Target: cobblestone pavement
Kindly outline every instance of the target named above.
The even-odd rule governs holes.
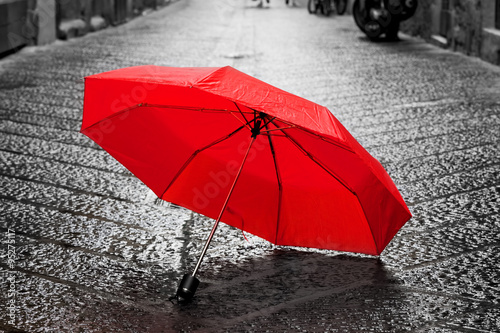
[[[436,48],[405,35],[399,43],[369,42],[355,26],[352,17],[309,15],[302,0],[297,7],[286,7],[283,1],[271,0],[271,9],[260,9],[250,0],[229,1],[180,0],[158,11],[119,26],[80,38],[34,49],[29,48],[0,61],[0,173],[1,289],[0,306],[0,332],[167,332],[216,331],[239,332],[283,331],[326,332],[500,332],[500,216],[500,70],[483,62]],[[122,67],[142,64],[177,66],[215,66],[230,65],[288,91],[327,106],[368,151],[382,162],[402,193],[414,215],[379,258],[326,251],[298,251],[269,244],[223,225],[218,231],[200,271],[201,284],[191,305],[181,306],[169,302],[183,273],[191,270],[213,222],[183,208],[157,202],[151,192],[118,163],[79,132],[82,110],[84,76]],[[13,242],[15,251],[7,253],[8,242]]]

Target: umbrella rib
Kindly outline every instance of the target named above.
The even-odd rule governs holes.
[[[328,173],[355,196],[360,204],[361,208],[366,219],[368,221],[366,213],[363,206],[362,206],[359,198],[356,192],[347,186],[345,182],[341,180],[341,179],[325,166],[314,156],[304,148],[293,138],[287,133],[283,129],[282,132],[292,143],[315,163]],[[371,225],[368,222],[368,226],[374,242],[375,247],[378,249],[378,245],[375,239]],[[278,127],[274,122],[273,124]]]
[[[261,131],[263,133],[269,133],[275,131],[280,131],[284,129],[296,128],[297,127],[288,126],[290,127],[276,128],[272,129],[268,129]],[[265,127],[267,128],[267,126]]]
[[[141,103],[128,107],[113,114],[104,118],[103,118],[97,122],[89,126],[82,130],[82,133],[87,130],[102,123],[107,120],[109,120],[118,116],[128,111],[130,111],[141,107],[142,105],[143,107],[143,103]]]
[[[239,118],[235,116],[233,112],[230,112],[230,114],[234,116],[236,119],[245,124],[246,127],[250,130],[251,130],[251,127],[249,125],[250,122],[248,120],[245,116],[243,112],[242,112],[240,108],[237,104],[238,103],[234,102],[235,105],[238,110],[238,111],[245,120],[247,122],[245,123]]]
[[[293,138],[287,133],[282,129],[281,130],[281,131],[292,143],[310,159],[329,174],[331,176],[335,179],[343,186],[352,193],[357,196],[357,195],[354,190],[351,189],[343,180],[327,167],[313,155],[308,151]],[[279,128],[273,121],[272,123]]]
[[[251,148],[256,138],[252,135],[251,140],[239,169],[234,179],[231,187],[228,193],[218,216],[206,241],[197,263],[191,275],[193,277],[195,276],[200,266],[206,252],[220,221],[225,211],[229,201],[234,189],[243,169],[245,163],[249,154]]]
[[[138,106],[147,107],[153,107],[158,108],[175,109],[182,110],[197,111],[204,112],[208,111],[224,113],[228,112],[233,113],[239,112],[242,113],[242,111],[218,108],[210,108],[198,107],[190,106],[170,105],[156,104],[142,103],[142,104]]]
[[[357,198],[366,220],[368,222],[368,219],[364,208],[360,201],[359,197],[356,192],[349,187],[347,185],[341,178],[336,175],[324,165],[313,155],[309,152],[303,147],[293,138],[289,134],[282,130],[282,132],[294,145],[311,159],[315,163],[319,166],[329,174],[348,190]],[[368,223],[368,226],[374,242],[374,244],[378,252],[378,245],[376,240],[371,225]],[[276,124],[272,123],[276,126]]]
[[[297,128],[302,130],[305,132],[317,137],[326,142],[336,146],[352,153],[355,153],[350,147],[339,142],[333,141],[333,140],[320,135],[308,129],[301,126],[293,125],[295,124],[280,119],[280,121],[290,126],[287,128]]]
[[[186,106],[166,105],[156,104],[142,103],[138,103],[140,104],[133,105],[104,118],[82,130],[82,132],[91,128],[105,121],[116,117],[128,111],[131,111],[138,108],[145,107],[159,108],[172,109],[184,110],[205,112],[207,111],[211,111],[215,113],[229,113],[233,115],[236,113],[240,113],[244,117],[247,122],[246,127],[250,122],[245,118],[243,110],[242,112],[237,105],[238,111],[234,110],[224,109],[208,108],[194,107]],[[247,114],[251,114],[250,112],[246,112]]]
[[[234,103],[235,105],[238,110],[239,114],[240,113],[247,123],[249,123],[248,119],[246,118],[244,114],[241,110],[237,103],[235,101]]]
[[[273,120],[277,118],[276,117],[272,117],[268,116],[264,118],[264,123],[260,128],[259,132],[263,132],[261,130],[264,128],[268,128],[267,125],[273,121]],[[266,118],[269,117],[269,119]]]
[[[278,210],[276,227],[275,238],[275,242],[273,243],[277,244],[279,225],[281,215],[282,197],[282,182],[281,177],[278,166],[275,149],[274,146],[271,136],[268,136],[269,143],[271,151],[273,158],[275,168],[278,184],[278,189],[279,193],[278,198]],[[264,128],[268,129],[268,124],[266,124]]]
[[[160,198],[164,198],[163,197],[168,190],[178,178],[195,157],[201,152],[225,140],[229,139],[229,138],[237,133],[245,127],[244,125],[243,125],[238,128],[225,136],[218,139],[200,149],[197,150],[190,156],[179,170],[172,180],[166,188],[162,193],[160,197]]]

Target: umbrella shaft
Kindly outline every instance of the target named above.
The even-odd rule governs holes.
[[[207,239],[203,249],[196,265],[191,275],[194,277],[196,274],[199,268],[211,241],[220,221],[228,203],[231,195],[233,191],[243,168],[245,162],[247,158],[251,147],[255,140],[255,136],[252,136],[251,140],[242,162],[231,187],[226,198],[218,217]]]

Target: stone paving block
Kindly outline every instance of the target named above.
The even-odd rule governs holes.
[[[497,143],[496,134],[500,130],[499,126],[487,127],[483,126],[474,126],[465,132],[459,132],[417,139],[412,141],[395,142],[391,142],[381,145],[366,146],[372,155],[376,156],[386,167],[390,167],[391,163],[398,161],[405,162],[410,159],[418,159],[425,158],[429,156],[439,156],[440,154],[463,150]]]
[[[413,217],[409,222],[409,226],[418,230],[432,229],[453,224],[462,225],[466,226],[468,222],[476,226],[484,226],[488,228],[495,228],[494,215],[499,212],[499,205],[495,204],[500,200],[500,189],[498,185],[493,187],[487,188],[471,192],[460,193],[444,198],[420,203],[411,207]],[[483,221],[480,216],[490,216],[490,222]]]
[[[353,131],[357,140],[368,147],[376,145],[382,145],[386,143],[415,141],[431,137],[447,135],[453,135],[461,132],[467,138],[467,131],[471,128],[486,129],[491,126],[496,128],[499,123],[498,117],[493,114],[492,115],[481,120],[471,119],[462,120],[445,123],[437,124],[434,126],[422,126],[414,125],[408,128],[404,131],[392,132],[380,132],[372,134],[363,135],[363,133],[357,131]]]
[[[25,332],[48,332],[56,330],[62,332],[100,332],[104,331],[135,332],[143,330],[154,332],[162,332],[171,320],[167,313],[163,312],[161,307],[135,305],[133,301],[124,300],[102,293],[91,293],[88,288],[79,288],[72,284],[63,284],[37,276],[31,276],[15,272],[17,291],[18,296],[15,303],[19,310],[16,317],[16,325],[14,326],[2,324],[2,328],[11,333],[16,326]],[[0,275],[5,276],[14,274],[0,267]],[[3,323],[7,322],[4,313],[0,313],[0,321]]]
[[[46,141],[71,145],[76,145],[84,147],[90,147],[97,148],[98,146],[92,141],[80,133],[73,130],[65,130],[47,127],[42,125],[28,124],[9,120],[0,121],[0,131],[3,137],[5,133],[14,134],[21,138],[23,137],[28,138],[42,139]],[[7,137],[2,140],[7,140]]]
[[[408,160],[402,160],[398,163],[392,163],[388,171],[397,170],[394,174],[400,177],[393,177],[394,181],[399,184],[406,184],[412,182],[426,181],[432,178],[441,177],[459,172],[470,171],[487,166],[496,165],[500,162],[499,144],[495,143],[490,145],[484,145],[467,149],[455,150],[449,152]]]
[[[157,222],[162,220],[164,212],[148,205],[150,194],[145,187],[140,199],[136,194],[137,203],[112,198],[81,193],[48,184],[29,182],[13,178],[4,177],[0,177],[0,184],[7,190],[0,194],[5,199],[48,208],[53,210],[112,221],[130,226],[137,225],[144,228],[155,226]],[[172,214],[176,215],[175,210]],[[144,216],[141,214],[148,214]]]
[[[50,184],[77,191],[84,193],[91,193],[101,196],[113,197],[125,200],[135,200],[139,188],[145,187],[137,178],[104,171],[67,164],[31,156],[15,154],[3,151],[2,155],[6,156],[8,163],[2,163],[0,166],[0,174],[17,178]]]
[[[412,183],[411,188],[406,184],[398,185],[406,195],[407,200],[410,204],[432,199],[436,199],[458,193],[478,190],[484,188],[492,187],[498,184],[500,180],[500,175],[498,172],[498,165],[485,166],[477,170],[472,174],[466,171],[459,172],[441,177]]]
[[[412,332],[428,325],[437,319],[444,321],[451,320],[476,307],[478,305],[440,295],[423,294],[416,291],[410,291],[393,286],[379,285],[374,284],[313,300],[302,303],[286,305],[265,315],[263,309],[259,318],[248,318],[242,317],[233,327],[227,328],[223,331],[240,331],[257,332],[263,330],[269,330],[286,331],[290,329],[299,332],[303,331],[322,332],[343,332],[356,331],[379,332]],[[427,327],[422,331],[427,331]]]
[[[168,302],[167,298],[173,294],[176,286],[169,283],[165,284],[165,279],[170,277],[174,272],[176,277],[178,274],[171,267],[172,262],[163,262],[161,275],[157,270],[151,270],[151,264],[145,264],[139,260],[129,260],[82,251],[77,248],[70,247],[66,248],[57,244],[40,242],[35,239],[16,234],[16,270],[29,275],[43,276],[58,283],[76,286],[82,289],[89,288],[95,293],[99,292],[117,296],[134,301],[145,299],[153,302],[157,301]],[[158,295],[163,298],[152,299],[152,295],[158,293],[163,289],[167,289],[169,293]]]
[[[497,305],[500,301],[500,296],[497,283],[500,277],[498,269],[491,267],[490,262],[498,260],[499,252],[500,240],[496,234],[491,240],[491,244],[486,246],[478,246],[473,248],[469,251],[465,251],[463,254],[442,260],[437,260],[430,265],[425,263],[421,265],[417,264],[409,269],[398,274],[406,286],[415,287],[432,291],[441,292],[450,295],[455,295],[481,302],[492,302]],[[496,306],[495,310],[499,310]]]
[[[81,122],[77,120],[70,120],[53,117],[50,116],[34,115],[27,112],[17,111],[9,113],[9,120],[16,122],[33,125],[35,125],[57,129],[78,131],[81,125]]]
[[[58,106],[56,107],[53,103],[51,104],[34,103],[31,101],[24,101],[8,100],[1,103],[1,107],[14,113],[20,112],[29,113],[35,115],[45,115],[51,117],[63,118],[64,119],[81,121],[82,116],[81,113],[81,109],[77,108],[63,107]]]
[[[499,107],[493,107],[485,108],[485,104],[476,104],[478,105],[464,104],[459,104],[443,107],[404,108],[399,113],[398,110],[391,110],[388,112],[370,112],[370,118],[365,115],[357,116],[357,112],[351,121],[354,125],[353,130],[359,132],[363,135],[375,134],[381,132],[394,132],[403,131],[417,126],[421,128],[426,127],[433,127],[437,124],[446,124],[450,122],[463,121],[471,119],[478,120],[482,123],[484,118],[498,120]],[[495,121],[488,125],[500,124]],[[364,122],[369,122],[365,126]]]
[[[154,214],[155,207],[151,207],[142,217],[143,221],[150,218],[148,228],[139,220],[133,225],[125,225],[112,221],[57,211],[46,207],[12,202],[4,199],[0,201],[4,208],[0,217],[0,226],[5,232],[7,228],[14,229],[20,235],[40,242],[58,245],[64,248],[68,248],[91,253],[97,256],[101,255],[145,261],[152,261],[159,265],[168,264],[168,260],[174,262],[175,256],[168,257],[180,248],[185,236],[181,229],[184,221],[190,219],[189,213],[184,210],[170,211],[159,210]]]
[[[482,249],[493,246],[497,246],[499,239],[495,231],[472,228],[456,227],[449,226],[433,230],[409,233],[403,232],[401,237],[395,238],[382,256],[386,263],[406,269],[409,268],[430,265],[449,258],[453,258],[472,251],[479,251]],[[403,251],[408,254],[404,259],[399,255]],[[423,242],[424,238],[429,242]]]
[[[103,171],[126,175],[132,174],[108,154],[101,149],[93,148],[88,148],[81,145],[75,145],[67,142],[61,143],[54,140],[46,140],[45,134],[42,139],[30,137],[23,135],[17,135],[3,134],[0,138],[0,150],[17,154],[29,155],[48,160],[60,162],[75,165],[82,167],[88,167]]]
[[[465,313],[461,316],[456,316],[458,317],[446,326],[458,331],[462,330],[477,331],[493,332],[497,331],[500,326],[500,310],[497,308],[488,308],[479,306],[472,311]]]
[[[83,104],[83,100],[81,98],[82,94],[81,89],[71,90],[71,86],[67,87],[64,89],[50,89],[44,85],[40,86],[31,87],[28,85],[9,93],[10,98],[20,101],[23,101],[29,98],[31,103],[39,103],[43,105],[51,105],[55,107],[76,108],[81,108]],[[20,113],[22,110],[17,109]]]

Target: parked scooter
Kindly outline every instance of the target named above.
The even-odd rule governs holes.
[[[401,21],[406,20],[414,15],[418,4],[418,0],[355,0],[353,7],[353,13],[354,19],[358,27],[372,40],[378,40],[383,34],[389,40],[398,40],[398,34]]]

